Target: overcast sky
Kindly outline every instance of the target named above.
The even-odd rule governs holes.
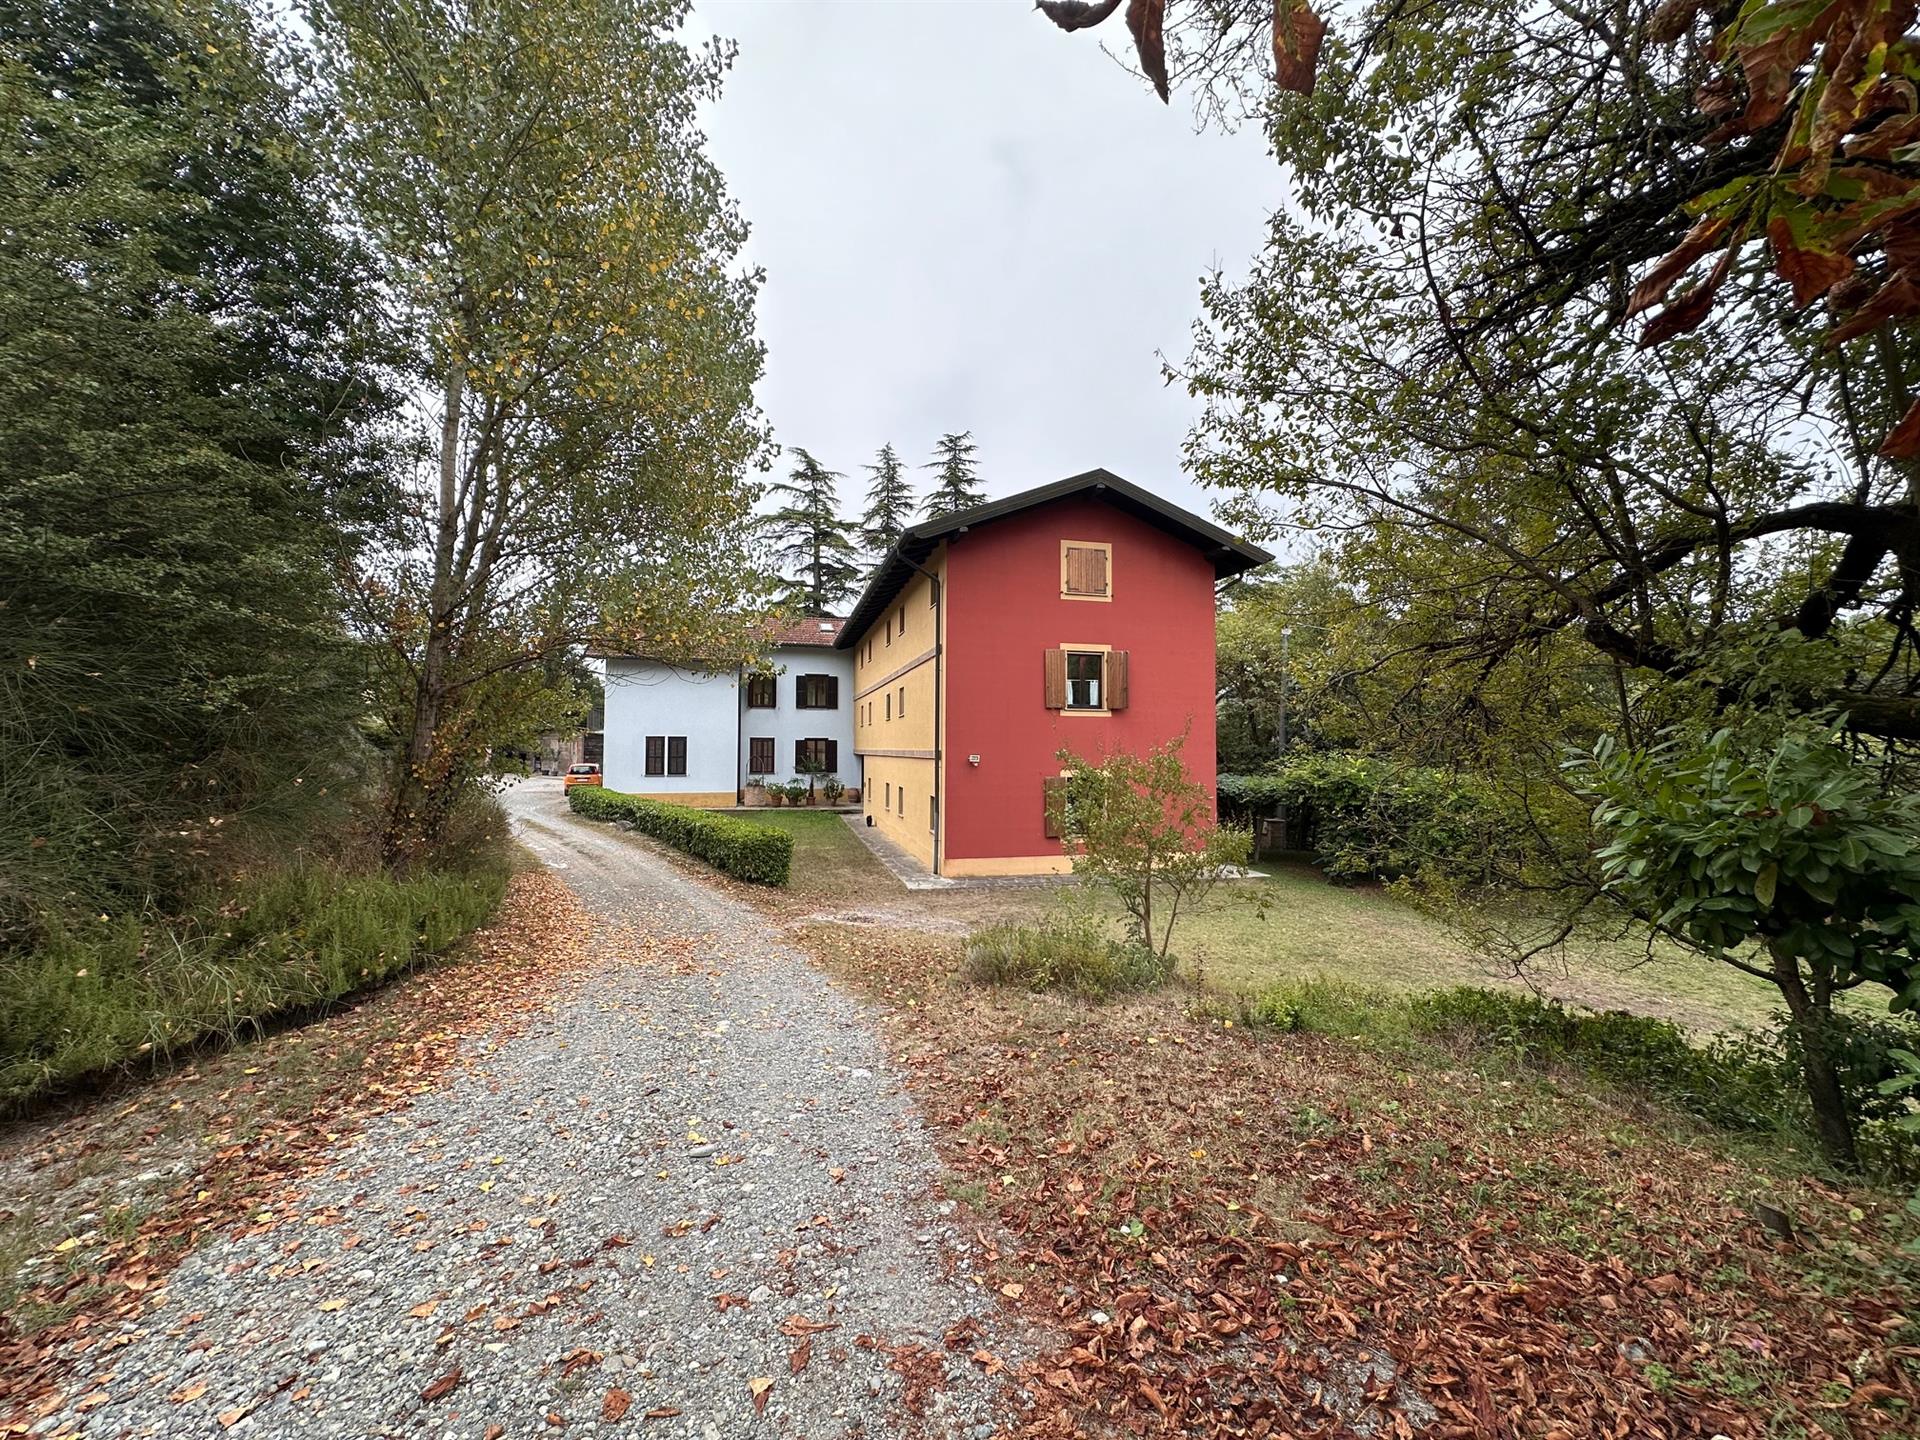
[[[723,98],[707,115],[712,150],[754,230],[748,257],[768,273],[758,316],[769,359],[758,396],[783,447],[804,446],[846,477],[842,500],[855,513],[874,451],[887,440],[917,467],[944,430],[973,430],[990,498],[1102,465],[1169,498],[1205,511],[1207,498],[1180,471],[1180,446],[1195,409],[1182,390],[1163,386],[1158,353],[1184,358],[1202,274],[1217,264],[1237,273],[1258,249],[1266,215],[1280,203],[1280,176],[1257,133],[1197,133],[1179,94],[1168,108],[1100,48],[1128,42],[1119,16],[1096,32],[1060,33],[1023,0],[699,0],[690,33],[732,37],[741,50]]]

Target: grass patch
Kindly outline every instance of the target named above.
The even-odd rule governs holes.
[[[210,1040],[228,1041],[276,1016],[321,1005],[391,977],[453,944],[492,915],[507,882],[503,860],[470,871],[426,873],[400,878],[311,863],[236,882],[224,898],[177,919],[137,914],[52,924],[36,949],[0,961],[0,1106],[15,1108],[114,1067],[164,1058]]]
[[[1035,925],[1003,924],[983,928],[968,939],[964,974],[978,984],[1014,986],[1034,992],[1054,990],[1100,1001],[1156,989],[1169,979],[1169,967],[1148,947],[1116,941],[1105,934],[1102,924],[1085,915],[1053,915]]]
[[[788,887],[795,899],[811,904],[839,903],[856,898],[872,898],[880,886],[896,888],[898,884],[853,832],[842,815],[827,810],[757,810],[751,823],[788,835],[793,850]]]

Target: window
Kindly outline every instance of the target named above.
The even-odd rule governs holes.
[[[773,772],[775,765],[775,742],[773,737],[750,737],[749,774],[766,775]]]
[[[804,674],[797,677],[796,686],[796,707],[802,709],[838,709],[838,676],[822,674]]]
[[[746,703],[749,709],[775,708],[777,704],[777,677],[770,674],[755,674],[748,678]]]
[[[645,740],[645,752],[644,773],[648,776],[684,776],[687,772],[687,738],[683,736],[647,736]]]
[[[1061,549],[1061,598],[1106,600],[1111,598],[1111,546],[1105,542],[1063,541]]]
[[[906,690],[904,684],[899,687],[896,713],[898,717],[904,718],[906,706]]]
[[[892,787],[891,782],[886,782],[884,796],[883,808],[891,809],[892,805]]]
[[[904,785],[898,789],[898,815],[902,818],[904,818],[906,806],[906,798]]]
[[[906,627],[905,603],[903,603],[897,614],[899,631],[900,635],[904,638]]]
[[[1104,655],[1100,652],[1067,651],[1066,655],[1067,709],[1100,709],[1104,675]]]
[[[930,795],[929,800],[929,825],[930,831],[938,831],[938,798]]]
[[[890,721],[893,719],[893,699],[892,694],[890,691],[885,698],[885,718]]]
[[[1129,651],[1103,650],[1090,645],[1046,650],[1044,658],[1044,703],[1046,708],[1080,713],[1105,714],[1128,708]]]
[[[837,740],[820,737],[795,740],[795,769],[801,773],[837,773]]]

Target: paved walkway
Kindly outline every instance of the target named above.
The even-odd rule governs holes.
[[[681,874],[618,831],[570,816],[555,782],[536,779],[507,792],[517,831],[599,918],[598,964],[575,997],[440,1092],[376,1126],[309,1186],[297,1214],[200,1250],[171,1275],[166,1301],[127,1336],[101,1338],[105,1404],[51,1415],[44,1431],[107,1436],[438,1435],[472,1437],[638,1433],[714,1440],[747,1435],[989,1437],[1008,1418],[1002,1385],[970,1357],[980,1348],[1015,1362],[1022,1346],[975,1283],[967,1240],[928,1194],[937,1162],[860,1006],[784,945],[761,914]]]

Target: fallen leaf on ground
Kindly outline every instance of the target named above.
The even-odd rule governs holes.
[[[633,1399],[629,1393],[617,1387],[612,1387],[606,1392],[601,1409],[601,1419],[608,1422],[621,1420],[628,1412]]]
[[[770,1392],[775,1382],[769,1377],[753,1377],[747,1383],[756,1413],[764,1414]]]
[[[452,1392],[462,1382],[463,1374],[461,1367],[455,1366],[452,1370],[431,1383],[421,1393],[420,1397],[423,1402],[430,1403],[436,1402]]]

